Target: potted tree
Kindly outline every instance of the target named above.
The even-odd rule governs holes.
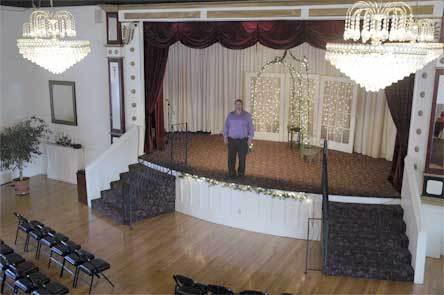
[[[13,180],[16,194],[21,195],[29,194],[29,177],[24,177],[23,172],[26,163],[30,163],[33,156],[41,154],[40,147],[40,140],[48,135],[50,132],[46,123],[41,119],[34,116],[29,119],[20,122],[13,126],[5,128],[0,132],[0,168],[3,170],[19,171],[19,177]]]

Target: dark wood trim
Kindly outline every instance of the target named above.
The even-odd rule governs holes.
[[[59,124],[69,125],[73,126],[77,126],[77,116],[76,99],[75,82],[71,81],[63,81],[49,80],[50,105],[51,111],[51,119],[52,123]],[[72,87],[73,105],[74,121],[57,120],[55,117],[54,110],[54,106],[53,87],[55,85],[61,85],[70,86]]]
[[[110,139],[111,137],[110,141],[112,145],[113,143],[113,139],[118,138],[120,138],[122,134],[117,134],[111,133]]]
[[[444,42],[444,15],[442,18],[441,26],[440,37],[440,41],[441,43]]]
[[[428,139],[427,151],[426,160],[425,171],[426,173],[442,175],[444,174],[444,169],[431,168],[429,167],[431,159],[433,139],[433,136],[435,124],[435,118],[436,106],[439,84],[439,77],[443,75],[444,75],[444,69],[436,69],[435,76],[435,81],[432,102],[432,106],[430,120]]]
[[[110,114],[110,123],[111,133],[114,134],[121,134],[125,133],[126,129],[125,128],[125,114],[124,95],[124,91],[123,68],[123,59],[124,58],[121,57],[117,58],[108,58],[108,76],[109,92]],[[119,129],[114,129],[113,127],[112,106],[111,83],[111,79],[110,64],[115,62],[118,63],[120,78],[119,76],[120,84],[120,102],[121,106],[120,111],[120,124],[121,128]]]
[[[106,15],[106,26],[107,44],[113,45],[122,44],[122,39],[121,24],[118,19],[118,12],[107,12]],[[117,29],[117,40],[110,40],[109,37],[109,18],[111,17],[116,17],[117,19],[117,23],[116,21],[117,26],[116,31]]]

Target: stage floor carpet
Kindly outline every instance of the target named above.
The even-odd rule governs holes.
[[[229,181],[249,185],[273,189],[314,193],[321,193],[321,153],[313,162],[307,162],[302,159],[297,148],[289,148],[289,143],[255,140],[253,151],[247,155],[246,176]],[[354,153],[352,154],[329,150],[328,164],[329,180],[329,194],[334,195],[372,197],[400,198],[400,194],[396,191],[387,179],[391,166],[391,162],[381,159],[377,159]],[[184,144],[178,141],[174,149],[174,161],[170,160],[171,149],[168,145],[163,151],[157,151],[141,156],[141,159],[153,163],[179,171],[215,179],[228,181],[227,175],[227,148],[224,144],[222,136],[196,133],[189,136],[188,155],[188,165],[184,165]]]

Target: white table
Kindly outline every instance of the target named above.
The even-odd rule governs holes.
[[[84,169],[84,153],[83,149],[76,149],[51,143],[47,143],[47,176],[48,178],[76,184],[77,182],[76,174],[79,169]]]

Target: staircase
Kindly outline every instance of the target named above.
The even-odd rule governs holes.
[[[401,206],[395,205],[355,204],[351,203],[329,202],[328,235],[328,254],[326,274],[330,275],[349,276],[359,278],[405,281],[413,281],[414,273],[411,263],[411,254],[408,249],[409,241],[405,233],[406,225],[403,220],[403,210]]]
[[[99,213],[109,217],[118,223],[126,224],[165,213],[169,213],[175,211],[175,177],[171,175],[149,168],[142,164],[134,164],[129,166],[129,171],[120,174],[120,179],[110,183],[111,188],[101,192],[101,198],[92,200],[91,205],[92,209]]]

